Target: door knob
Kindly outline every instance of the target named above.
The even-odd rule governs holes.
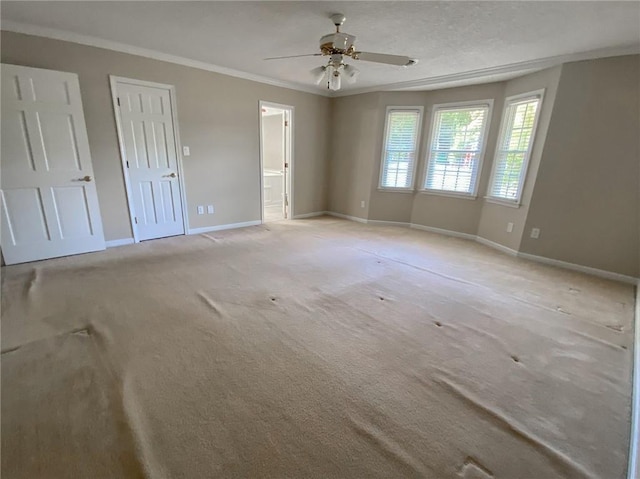
[[[92,177],[88,175],[87,175],[83,177],[75,180],[73,181],[79,181],[90,182],[92,181]]]
[[[163,175],[166,177],[176,178],[177,176],[175,172],[173,172],[167,175]]]

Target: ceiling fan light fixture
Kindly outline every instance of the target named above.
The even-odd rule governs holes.
[[[340,71],[332,66],[327,67],[328,75],[328,89],[332,91],[336,91],[340,90],[341,84],[341,78]]]
[[[325,78],[327,66],[320,66],[311,70],[310,72],[313,78],[316,85],[319,85],[323,80]]]
[[[345,64],[343,68],[343,72],[345,76],[346,81],[349,83],[354,83],[356,80],[360,72],[358,69],[349,64]]]
[[[264,58],[270,60],[314,56],[330,57],[325,65],[310,70],[311,76],[316,84],[320,85],[326,82],[327,90],[336,91],[341,89],[342,75],[347,83],[354,83],[359,75],[359,70],[349,64],[345,64],[344,59],[369,62],[404,67],[415,65],[419,60],[410,57],[401,55],[356,51],[354,44],[357,37],[340,31],[340,28],[347,18],[343,14],[337,13],[330,16],[336,28],[335,32],[322,36],[320,40],[320,52],[316,53]]]

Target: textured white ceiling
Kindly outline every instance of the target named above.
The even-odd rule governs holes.
[[[429,79],[446,84],[448,79],[467,72],[481,70],[472,76],[496,79],[512,76],[522,62],[522,71],[536,67],[531,61],[578,53],[640,44],[640,2],[492,2],[185,2],[100,2],[56,2],[2,1],[3,28],[14,29],[8,24],[17,23],[71,32],[165,53],[290,83],[306,89],[316,88],[308,71],[326,61],[321,57],[263,61],[265,57],[318,52],[318,38],[334,30],[328,16],[336,12],[345,13],[347,20],[342,30],[357,37],[356,46],[359,50],[412,56],[420,60],[418,65],[406,68],[353,61],[361,73],[355,85],[342,85],[345,91],[379,88],[391,84]],[[504,66],[512,66],[503,72],[498,67]]]

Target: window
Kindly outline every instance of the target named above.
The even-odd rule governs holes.
[[[520,202],[522,190],[537,124],[538,114],[544,91],[540,91],[507,98],[502,123],[500,134],[496,147],[496,154],[493,167],[492,179],[490,183],[489,197],[516,203]]]
[[[380,179],[380,188],[405,189],[409,190],[413,188],[413,183],[422,111],[422,107],[410,107],[406,108],[396,107],[387,107],[385,133],[383,146]]]
[[[424,189],[430,191],[445,192],[457,195],[476,196],[477,182],[485,146],[492,101],[492,99],[480,102],[434,106]]]

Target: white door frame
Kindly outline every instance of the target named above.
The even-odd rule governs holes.
[[[134,221],[135,215],[131,185],[126,162],[126,153],[118,105],[117,82],[139,86],[143,86],[164,89],[169,91],[171,106],[171,111],[175,143],[178,174],[178,181],[180,189],[180,196],[182,203],[182,213],[184,229],[184,235],[188,234],[189,227],[188,216],[188,209],[186,199],[186,191],[184,181],[184,175],[181,140],[179,134],[175,87],[172,85],[122,77],[113,75],[109,75],[113,108],[115,119],[122,167],[131,225],[134,242],[136,243],[140,242],[136,222]]]
[[[288,201],[288,219],[293,219],[294,215],[294,170],[294,130],[295,126],[294,117],[294,106],[260,100],[258,109],[259,119],[259,160],[260,169],[259,173],[260,183],[260,217],[261,223],[264,223],[264,179],[263,175],[264,171],[263,160],[263,144],[262,111],[263,107],[285,110],[289,112],[289,141],[285,143],[285,155],[288,165],[288,180],[286,180],[286,193]]]

